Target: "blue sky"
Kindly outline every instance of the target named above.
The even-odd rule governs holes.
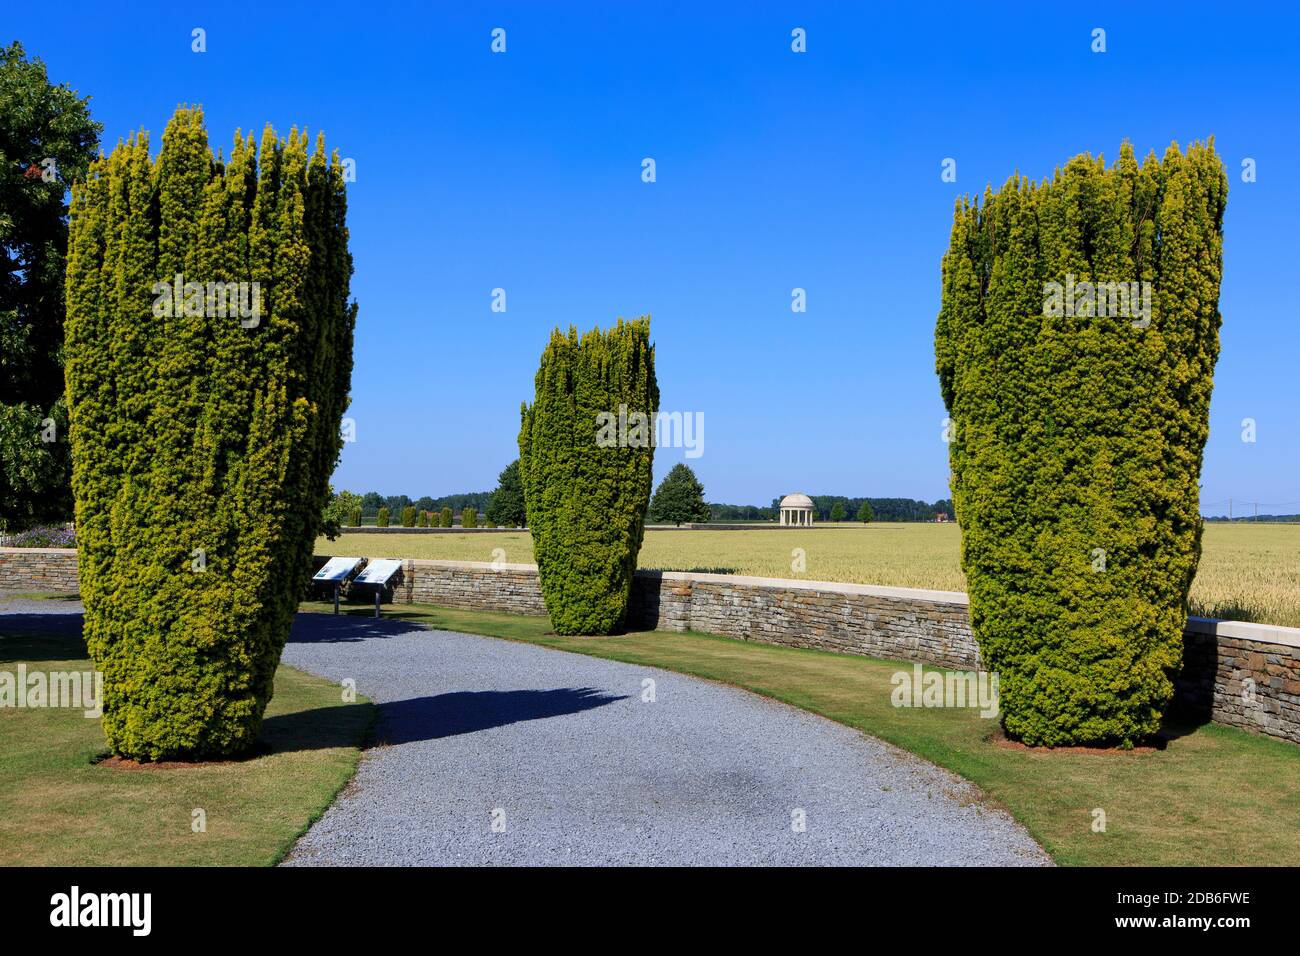
[[[202,104],[214,144],[227,144],[235,128],[309,126],[358,164],[349,213],[359,309],[351,415],[358,427],[334,478],[336,486],[416,496],[489,489],[516,449],[520,400],[530,398],[537,359],[553,325],[588,327],[650,312],[663,409],[704,414],[704,455],[691,461],[712,500],[761,504],[784,492],[946,498],[948,473],[931,341],[954,199],[1019,171],[1038,179],[1079,151],[1114,155],[1126,137],[1140,153],[1214,134],[1231,182],[1225,231],[1224,324],[1203,480],[1207,514],[1256,500],[1300,511],[1297,287],[1300,135],[1300,14],[1267,5],[1039,4],[965,10],[927,4],[642,4],[198,5],[136,3],[61,7],[58,17],[39,4],[10,4],[0,34],[46,60],[52,77],[89,94],[109,145],[139,126],[158,134],[178,102]],[[685,457],[681,449],[659,449],[656,478]],[[792,288],[807,289],[807,313],[791,313]],[[1257,161],[1258,182],[1240,182],[1242,158]],[[943,158],[957,159],[957,183],[940,181]],[[507,313],[491,312],[491,289],[506,289]],[[1090,52],[1092,28],[1106,29],[1106,53]],[[506,54],[491,53],[491,30],[506,29]],[[793,28],[807,30],[807,53],[790,51]],[[207,30],[207,53],[191,52],[193,28]],[[657,182],[641,182],[642,158],[656,159]],[[1240,440],[1245,417],[1257,420],[1255,443]]]

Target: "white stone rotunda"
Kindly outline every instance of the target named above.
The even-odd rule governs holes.
[[[805,494],[797,492],[786,496],[780,502],[780,522],[781,526],[807,527],[812,525],[814,504],[811,499]]]

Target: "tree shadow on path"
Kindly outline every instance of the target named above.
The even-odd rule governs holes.
[[[454,692],[394,702],[381,705],[378,743],[397,744],[450,737],[526,721],[575,714],[627,699],[626,695],[616,696],[591,688],[562,688],[546,690],[483,691]]]

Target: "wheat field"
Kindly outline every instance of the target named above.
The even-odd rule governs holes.
[[[960,530],[953,524],[876,523],[864,526],[848,524],[804,530],[648,530],[638,564],[640,568],[723,573],[961,591],[966,589],[959,559]],[[1205,526],[1202,560],[1191,594],[1192,614],[1300,627],[1300,524],[1212,524]],[[533,563],[531,540],[527,532],[488,533],[469,532],[428,534],[349,534],[333,542],[318,540],[317,554],[352,554],[369,557],[422,558]],[[797,569],[795,549],[803,549],[805,569]]]

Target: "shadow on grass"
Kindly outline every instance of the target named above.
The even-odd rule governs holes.
[[[80,612],[72,613],[0,613],[0,661],[21,661],[28,662],[78,660],[89,656],[82,636],[83,616]]]
[[[258,743],[243,759],[254,758],[269,754],[359,746],[364,747],[371,743],[378,716],[378,708],[370,702],[357,702],[309,709],[270,716],[264,719]]]

